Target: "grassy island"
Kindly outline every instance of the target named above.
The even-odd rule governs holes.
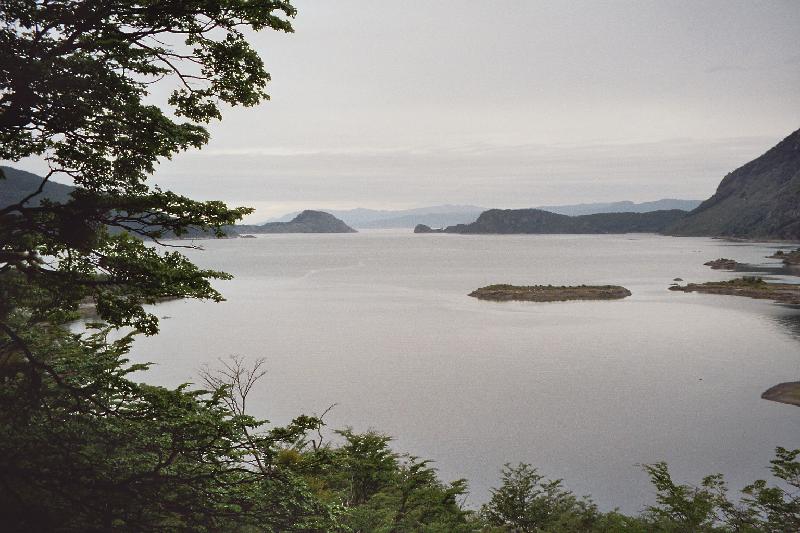
[[[630,291],[624,287],[611,285],[593,286],[584,285],[576,286],[556,286],[550,285],[518,286],[507,284],[497,284],[479,288],[468,295],[482,300],[503,301],[525,301],[546,302],[576,300],[598,300],[621,299],[631,295]]]
[[[674,285],[668,289],[675,291],[743,296],[758,299],[767,299],[782,303],[800,305],[800,284],[782,283],[769,283],[758,277],[746,276],[727,281],[709,282],[699,284],[691,283],[684,286]]]

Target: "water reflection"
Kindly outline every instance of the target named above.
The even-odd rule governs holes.
[[[800,341],[800,306],[795,306],[785,305],[784,308],[791,312],[778,314],[770,317],[773,322],[785,333],[797,340]]]

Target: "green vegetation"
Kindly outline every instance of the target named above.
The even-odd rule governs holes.
[[[664,464],[645,467],[659,492],[658,504],[637,518],[603,512],[524,465],[504,470],[503,482],[480,512],[464,509],[465,481],[442,483],[428,461],[394,453],[388,436],[342,430],[333,442],[323,441],[323,417],[303,416],[280,428],[247,414],[247,398],[261,374],[261,362],[249,368],[239,358],[223,363],[220,372],[207,371],[203,390],[184,385],[173,389],[145,384],[148,365],[133,364],[126,359],[136,334],[156,335],[159,321],[142,306],[166,298],[222,299],[209,282],[228,275],[198,268],[175,250],[146,243],[196,227],[217,233],[249,211],[214,202],[198,202],[146,184],[158,161],[207,142],[206,122],[219,117],[221,105],[254,105],[264,99],[268,73],[242,33],[245,29],[290,31],[294,8],[283,0],[234,0],[138,2],[12,1],[2,3],[0,31],[0,159],[13,161],[41,155],[51,167],[40,188],[0,209],[0,472],[2,529],[9,532],[52,531],[266,532],[653,531],[796,531],[800,525],[800,504],[795,494],[756,481],[739,505],[728,501],[720,477],[707,478],[698,489],[673,484]],[[792,487],[800,488],[799,452],[779,449],[772,471]],[[63,326],[86,300],[94,301],[99,322],[83,334],[71,333]],[[68,175],[80,187],[62,201],[37,199],[51,176]],[[174,91],[164,109],[144,103],[153,86],[173,83]]]
[[[496,284],[477,289],[468,295],[479,299],[497,301],[509,301],[513,300],[522,301],[546,302],[576,300],[596,300],[621,299],[631,295],[630,291],[624,287],[611,285],[593,286],[582,285],[578,286],[556,286],[550,285],[518,286],[506,284]]]

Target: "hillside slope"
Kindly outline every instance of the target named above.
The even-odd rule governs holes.
[[[800,130],[797,130],[763,155],[725,176],[714,195],[699,206],[686,217],[667,230],[669,234],[683,236],[720,236],[744,238],[759,238],[800,240]]]
[[[37,190],[43,180],[41,176],[25,171],[6,166],[0,166],[6,178],[5,180],[0,179],[0,208],[16,203]],[[41,193],[32,199],[25,205],[31,207],[38,205],[43,198],[59,203],[64,203],[69,200],[69,196],[75,187],[55,182],[47,181]]]

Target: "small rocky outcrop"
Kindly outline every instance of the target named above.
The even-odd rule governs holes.
[[[523,301],[546,302],[577,300],[598,300],[621,299],[631,295],[630,291],[624,287],[611,285],[595,286],[582,285],[578,286],[556,286],[550,285],[518,286],[507,284],[496,284],[477,289],[468,295],[482,300],[501,301]]]
[[[715,270],[735,270],[739,263],[732,259],[722,258],[714,260],[704,263],[705,266],[708,266]]]

